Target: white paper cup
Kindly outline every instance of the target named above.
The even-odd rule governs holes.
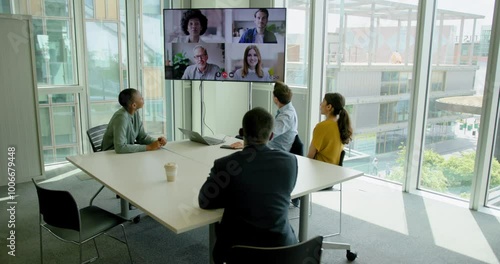
[[[168,162],[170,163],[165,164],[164,168],[165,168],[166,177],[168,182],[172,182],[175,181],[177,173],[177,164],[173,162]]]

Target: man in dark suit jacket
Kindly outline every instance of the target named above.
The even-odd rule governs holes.
[[[243,118],[243,129],[245,146],[243,150],[219,159],[215,161],[209,176],[199,192],[199,206],[204,209],[225,208],[222,219],[216,227],[217,238],[213,252],[214,263],[222,263],[226,260],[232,245],[243,245],[267,247],[292,245],[298,242],[288,218],[290,195],[296,183],[297,175],[297,161],[295,156],[287,152],[269,149],[266,145],[273,128],[273,118],[264,108],[254,108],[246,113]]]

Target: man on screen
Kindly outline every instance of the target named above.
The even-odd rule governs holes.
[[[264,8],[259,8],[254,14],[254,21],[256,28],[249,29],[240,37],[239,43],[277,43],[277,40],[274,34],[266,29],[268,21],[269,14],[268,10]]]
[[[217,73],[221,72],[218,65],[208,63],[208,56],[207,51],[202,45],[197,45],[193,50],[194,57],[196,64],[187,67],[183,74],[182,79],[208,80],[217,80]]]

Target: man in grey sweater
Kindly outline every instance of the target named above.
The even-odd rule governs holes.
[[[139,114],[137,110],[143,107],[144,103],[144,100],[140,92],[135,89],[129,88],[120,92],[118,100],[122,108],[116,111],[110,121],[103,137],[102,146],[102,151],[114,149],[118,153],[129,153],[145,151],[156,150],[167,144],[166,138],[164,137],[154,138],[146,134]]]

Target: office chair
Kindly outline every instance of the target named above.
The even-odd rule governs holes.
[[[95,127],[93,127],[86,131],[91,144],[93,152],[98,152],[102,151],[102,142],[103,136],[106,130],[108,125],[107,124],[103,124]]]
[[[317,191],[320,192],[339,192],[339,225],[338,232],[329,234],[322,236],[325,238],[333,236],[340,235],[341,232],[342,222],[342,183],[340,183],[338,188],[334,188],[336,187],[334,186]],[[343,166],[343,163],[345,155],[345,150],[342,150],[340,156],[339,162],[338,166]],[[311,209],[311,215],[312,213],[312,205],[310,207]],[[310,201],[312,203],[312,195]]]
[[[290,151],[289,151],[290,153],[298,155],[303,156],[303,144],[298,135],[298,133],[295,137],[294,142],[292,144]]]
[[[338,189],[334,186],[317,191],[320,192],[325,192],[332,191],[339,192],[339,219],[338,224],[339,222],[338,232],[321,236],[325,238],[342,234],[341,233],[342,221],[342,183],[340,183]],[[346,258],[351,261],[357,257],[357,253],[351,251],[351,245],[346,243],[332,242],[324,242],[323,245],[324,248],[333,249],[341,249],[346,250]],[[345,157],[345,149],[340,152],[339,166],[343,166],[343,162]],[[309,216],[312,215],[312,197],[311,195],[310,204],[310,209]]]
[[[90,128],[87,132],[88,137],[93,151],[94,153],[102,151],[102,144],[103,136],[106,130],[108,125],[107,124],[103,124],[95,127]],[[103,184],[102,186],[92,197],[89,205],[92,206],[94,200],[97,196],[102,190],[103,190],[104,186]]]
[[[303,144],[299,137],[299,135],[297,134],[294,139],[294,141],[289,152],[293,154],[303,156]],[[292,202],[293,206],[298,207],[299,207],[299,204],[300,198],[294,198],[296,199],[292,199]],[[296,219],[300,217],[298,217],[294,217],[290,219]]]
[[[106,131],[108,125],[106,124],[102,124],[104,125],[100,125],[90,128],[87,132],[87,133],[92,149],[94,153],[102,151],[102,142],[104,134]],[[97,192],[91,197],[89,205],[92,206],[94,200],[98,195],[104,188],[106,186],[102,185]],[[139,223],[140,221],[140,216],[138,215],[131,220],[135,223]],[[129,210],[133,210],[136,209],[132,206],[134,205],[129,204]],[[120,198],[120,196],[116,194],[116,198]]]
[[[41,261],[43,264],[43,249],[42,228],[46,230],[61,241],[73,243],[79,246],[79,259],[82,264],[82,245],[92,239],[98,256],[86,261],[84,263],[95,261],[99,256],[99,252],[96,245],[95,238],[103,234],[105,234],[125,244],[132,264],[132,259],[123,223],[128,220],[95,206],[89,206],[79,209],[73,197],[68,191],[56,190],[51,190],[41,187],[32,179],[37,191],[39,206],[39,226]],[[124,241],[109,235],[105,232],[119,225],[121,226],[124,237]]]
[[[319,264],[320,262],[322,251],[322,243],[323,237],[318,236],[311,239],[294,245],[278,247],[256,247],[239,245],[233,246],[229,254],[228,260],[225,264],[231,264],[235,263],[242,264],[258,263],[263,264],[300,264],[304,263]]]

